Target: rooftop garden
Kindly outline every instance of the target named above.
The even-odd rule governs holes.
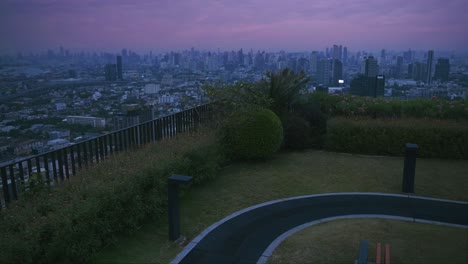
[[[146,145],[140,149],[118,154],[79,172],[61,187],[51,188],[39,185],[31,188],[21,200],[11,203],[10,208],[0,213],[0,253],[3,261],[19,263],[88,262],[146,262],[167,263],[183,248],[167,240],[167,177],[174,173],[194,176],[193,185],[182,190],[182,231],[189,241],[211,224],[236,211],[255,204],[275,199],[308,194],[332,192],[376,192],[399,193],[401,189],[404,143],[417,143],[420,148],[416,169],[416,195],[468,201],[466,190],[466,177],[468,153],[468,105],[466,101],[448,102],[435,99],[403,102],[389,101],[382,99],[331,96],[319,93],[310,95],[303,92],[308,80],[303,73],[284,72],[272,73],[257,83],[241,83],[228,87],[207,87],[206,91],[216,103],[212,104],[215,117],[212,122],[194,132]],[[389,234],[408,227],[393,222],[387,229]],[[403,261],[412,259],[405,250],[397,256]],[[433,244],[424,250],[429,258]],[[404,233],[394,241],[409,239]],[[377,238],[377,234],[370,232],[370,239]],[[426,243],[443,243],[432,239]],[[433,231],[426,228],[425,236]],[[446,243],[455,244],[449,237]],[[330,224],[328,231],[332,232],[334,227]]]

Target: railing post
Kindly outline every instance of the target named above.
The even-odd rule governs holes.
[[[8,207],[8,203],[10,203],[10,197],[8,181],[6,169],[6,167],[1,167],[0,169],[2,184],[4,200],[5,200],[5,207]],[[0,206],[1,208],[1,204]]]
[[[14,173],[13,163],[9,167],[9,173],[11,185],[12,195],[13,199],[18,200],[18,194],[16,180]]]
[[[55,151],[51,153],[52,167],[53,171],[54,185],[58,184],[58,180],[57,167],[58,160],[57,155],[57,151]]]
[[[77,147],[77,154],[78,168],[81,169],[82,169],[81,151],[81,143],[80,143],[76,145]]]
[[[190,176],[177,175],[173,175],[169,177],[168,184],[168,206],[169,228],[169,239],[172,241],[177,241],[180,236],[180,225],[179,204],[179,200],[178,193],[179,185],[183,184],[187,184],[192,181],[192,177]]]
[[[63,183],[64,177],[65,179],[64,175],[63,160],[62,149],[58,149],[56,152],[58,159],[58,171],[61,183],[62,181]]]
[[[403,176],[402,187],[402,191],[406,193],[414,193],[414,189],[415,171],[417,153],[418,149],[418,146],[419,145],[407,143],[405,147],[405,154],[404,167]]]
[[[48,155],[46,154],[45,153],[43,157],[44,163],[44,165],[46,176],[47,185],[50,186],[51,181],[50,178],[50,172],[48,160]]]
[[[39,157],[37,157],[35,158],[36,164],[36,170],[38,183],[43,183],[42,175],[41,171],[41,167]]]

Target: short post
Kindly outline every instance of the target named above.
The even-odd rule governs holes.
[[[414,193],[414,189],[415,171],[417,153],[418,149],[418,145],[417,144],[413,144],[407,143],[405,147],[405,153],[404,168],[402,186],[402,191],[406,193]]]
[[[361,240],[360,243],[359,255],[357,260],[357,264],[367,264],[368,256],[368,241],[366,240]]]
[[[191,182],[192,178],[191,176],[177,175],[171,175],[168,180],[168,207],[169,229],[169,238],[171,241],[175,241],[179,239],[180,235],[180,229],[179,208],[179,200],[178,193],[179,185],[183,184],[187,184]]]

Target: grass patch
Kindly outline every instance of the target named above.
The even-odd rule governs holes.
[[[373,192],[400,193],[403,168],[403,158],[364,156],[317,151],[307,151],[292,153],[279,153],[271,161],[251,163],[238,163],[224,168],[216,179],[183,194],[181,201],[181,230],[189,241],[210,225],[232,213],[252,205],[276,199],[309,194],[336,192]],[[168,263],[182,248],[167,241],[167,221],[148,223],[133,235],[120,238],[118,243],[103,250],[94,258],[92,262],[109,263]],[[468,201],[468,194],[466,190],[468,163],[464,161],[429,159],[417,159],[415,191],[417,195]]]
[[[353,219],[351,220],[340,220],[314,225],[299,232],[284,240],[269,259],[269,264],[290,263],[351,263],[358,258],[360,240],[365,239],[369,241],[369,261],[375,261],[376,253],[376,243],[380,242],[383,246],[387,242],[390,246],[391,263],[432,263],[437,264],[441,263],[464,264],[468,262],[468,230],[458,228],[384,219]]]

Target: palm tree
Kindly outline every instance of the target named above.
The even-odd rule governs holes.
[[[266,73],[267,79],[262,79],[259,84],[260,89],[272,100],[271,109],[274,112],[281,118],[288,114],[299,100],[301,94],[305,89],[309,79],[303,71],[296,73],[287,68],[285,69],[274,73],[268,72]]]

